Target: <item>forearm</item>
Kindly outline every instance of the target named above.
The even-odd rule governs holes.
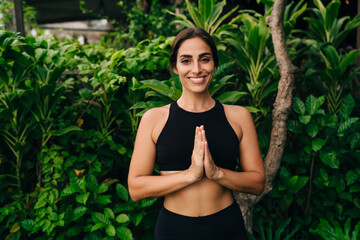
[[[265,176],[263,173],[254,171],[241,172],[237,172],[226,169],[220,168],[218,167],[216,173],[212,179],[221,185],[227,188],[235,191],[259,195],[263,192],[264,187],[265,183]]]
[[[172,174],[163,176],[154,176],[150,175],[142,176],[137,176],[129,179],[129,190],[131,198],[135,201],[146,198],[163,196],[168,194],[179,190],[195,182],[197,180],[186,170]]]

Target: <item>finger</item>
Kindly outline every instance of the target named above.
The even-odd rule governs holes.
[[[195,132],[194,145],[194,149],[198,149],[199,147],[200,142],[199,141],[200,137],[199,136],[199,127],[196,127]]]
[[[209,159],[210,155],[210,151],[209,150],[207,141],[204,141],[204,152],[205,150],[204,154],[206,159]]]
[[[201,137],[202,141],[205,141],[203,142],[207,141],[205,131],[203,128],[201,132]]]

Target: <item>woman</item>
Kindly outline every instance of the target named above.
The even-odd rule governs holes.
[[[178,74],[183,88],[182,96],[174,103],[158,108],[154,108],[146,112],[143,116],[139,126],[129,172],[128,180],[130,196],[135,201],[145,198],[165,196],[163,205],[158,218],[155,231],[155,240],[166,239],[179,239],[234,240],[247,239],[242,217],[240,210],[233,197],[232,190],[260,195],[263,190],[265,178],[263,163],[258,144],[256,132],[251,115],[245,108],[238,106],[224,105],[212,98],[209,93],[208,88],[218,65],[218,58],[215,43],[209,34],[200,28],[190,28],[182,31],[177,35],[173,43],[170,58],[170,65],[175,74]],[[160,166],[160,176],[152,176],[155,161]],[[242,172],[235,171],[238,158]]]

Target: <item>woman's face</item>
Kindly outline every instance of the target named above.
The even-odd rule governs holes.
[[[175,74],[178,74],[183,87],[183,91],[190,91],[196,93],[201,93],[208,90],[207,89],[211,83],[213,75],[216,70],[212,54],[211,49],[200,37],[196,37],[194,38],[188,39],[183,42],[178,50],[176,66],[173,70]]]

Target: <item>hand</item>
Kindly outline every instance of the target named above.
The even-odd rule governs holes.
[[[216,178],[218,175],[219,169],[215,164],[213,160],[209,149],[208,144],[205,133],[205,130],[203,130],[202,133],[202,139],[204,143],[204,164],[205,174],[207,178],[212,179],[216,179]]]
[[[199,127],[196,127],[195,133],[194,144],[193,152],[191,158],[191,165],[188,170],[193,177],[194,177],[195,181],[199,181],[203,177],[204,171],[204,161],[205,145],[202,139],[203,126]]]

